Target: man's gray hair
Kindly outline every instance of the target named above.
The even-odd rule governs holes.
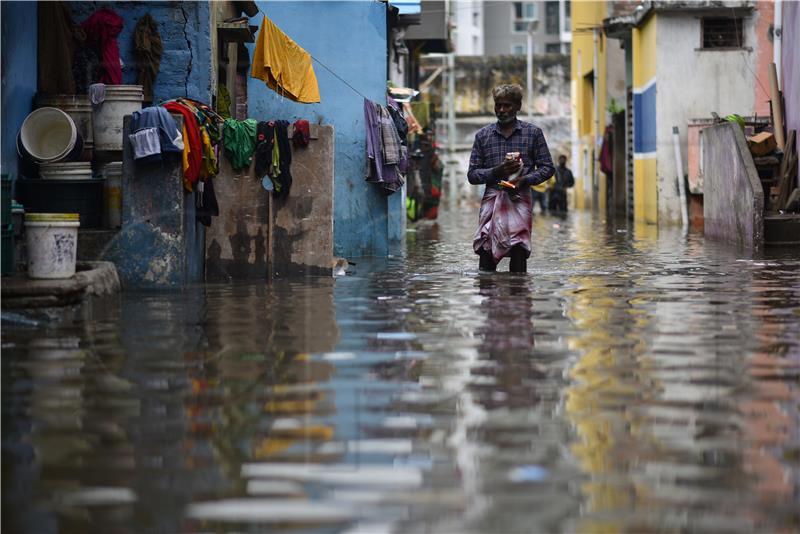
[[[508,98],[518,104],[521,104],[523,96],[523,91],[521,86],[517,84],[502,84],[504,85],[499,85],[493,88],[492,93],[493,99],[496,100],[499,98]]]

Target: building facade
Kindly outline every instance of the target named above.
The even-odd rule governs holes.
[[[509,55],[526,55],[528,32],[531,30],[533,54],[556,53],[568,54],[570,50],[571,36],[571,2],[567,0],[535,1],[519,2],[503,1],[483,1],[483,16],[484,54],[488,56]]]
[[[573,153],[576,181],[576,202],[578,206],[603,210],[608,208],[613,188],[621,188],[621,210],[637,221],[652,224],[680,222],[681,212],[677,182],[678,171],[673,140],[673,128],[678,128],[682,158],[680,175],[687,172],[688,125],[694,120],[736,114],[746,117],[769,115],[768,67],[772,57],[770,22],[773,17],[773,2],[749,1],[673,3],[675,2],[588,2],[573,4]],[[614,123],[612,97],[621,113],[614,134],[624,138],[622,156],[626,160],[614,178],[601,172],[599,159],[606,128]],[[618,68],[624,58],[624,72]]]

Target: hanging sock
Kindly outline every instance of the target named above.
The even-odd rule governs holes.
[[[304,103],[316,103],[320,102],[319,90],[310,55],[290,38],[264,15],[257,39],[252,62],[251,77],[265,81],[268,87],[293,101]]]

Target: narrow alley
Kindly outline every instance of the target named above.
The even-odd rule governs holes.
[[[800,416],[797,403],[800,354],[800,260],[795,251],[775,249],[754,257],[678,229],[607,222],[586,211],[563,217],[535,215],[528,274],[480,273],[470,245],[478,211],[463,207],[408,229],[406,255],[358,262],[345,276],[276,280],[266,284],[205,284],[180,292],[126,292],[90,302],[73,322],[52,324],[44,317],[3,329],[2,388],[3,424],[3,523],[8,532],[190,532],[290,530],[297,532],[451,532],[668,531],[787,532],[798,527],[797,487],[800,482]]]

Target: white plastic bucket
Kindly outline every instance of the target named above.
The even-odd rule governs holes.
[[[100,151],[121,151],[123,147],[123,121],[124,117],[142,108],[143,94],[143,89],[141,85],[106,85],[105,90],[105,98],[102,103],[93,107],[93,115],[92,120],[94,149]]]
[[[36,110],[28,115],[21,126],[19,139],[25,152],[34,160],[38,162],[56,162],[67,157],[74,148],[78,138],[78,132],[75,124],[69,115],[60,109],[49,107],[44,107]]]
[[[113,228],[120,228],[122,224],[122,162],[113,162],[105,165],[103,169],[103,174],[105,179],[104,188],[105,212],[107,226]]]
[[[28,277],[38,279],[61,279],[75,276],[76,262],[78,229],[80,225],[78,214],[29,213],[25,215],[26,239],[28,260]]]
[[[91,162],[60,162],[58,163],[44,163],[40,165],[39,171],[41,179],[62,180],[86,180],[92,178]]]
[[[92,112],[92,107],[88,95],[73,95],[64,94],[60,95],[37,95],[36,100],[36,108],[47,107],[58,108],[66,113],[71,117],[84,141],[84,149],[92,149],[93,145]]]

